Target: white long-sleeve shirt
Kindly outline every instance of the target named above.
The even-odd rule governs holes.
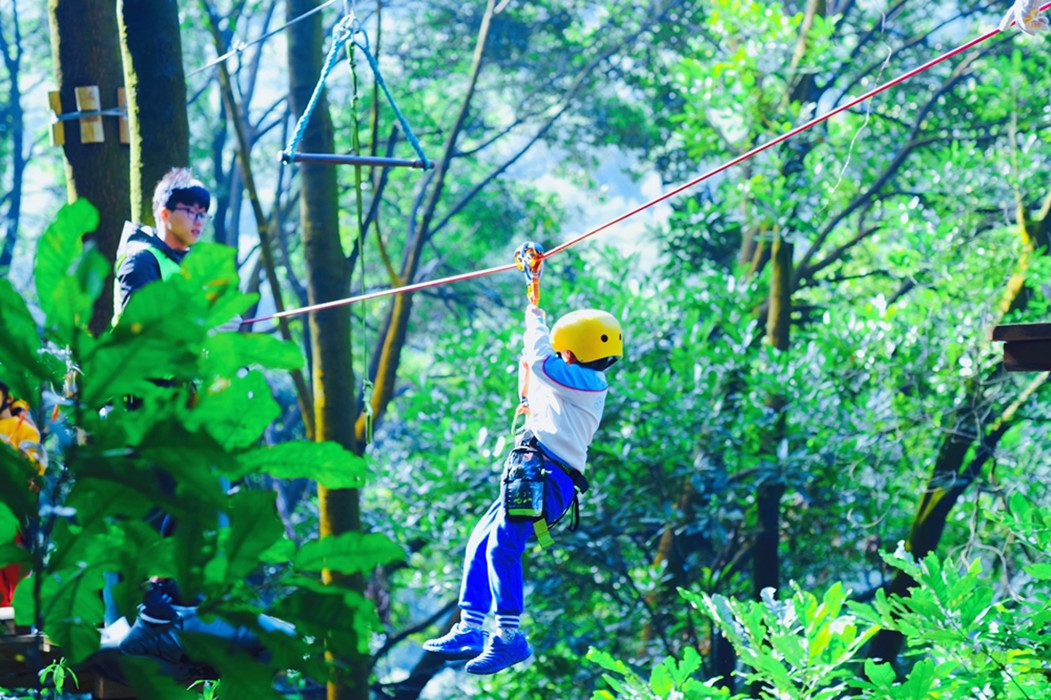
[[[544,320],[543,312],[535,306],[528,305],[525,316],[524,359],[528,366],[529,378],[526,392],[530,411],[526,420],[526,428],[533,432],[544,451],[553,458],[583,473],[587,463],[587,450],[599,425],[608,391],[608,385],[602,372],[586,368],[578,364],[568,364],[557,355],[552,346],[550,332]]]

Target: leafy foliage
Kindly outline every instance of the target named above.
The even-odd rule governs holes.
[[[983,578],[979,559],[959,566],[932,554],[917,562],[901,547],[885,559],[915,579],[917,584],[908,597],[886,596],[881,590],[872,603],[851,602],[838,582],[826,590],[821,602],[795,585],[792,597],[777,601],[772,590],[765,591],[763,601],[738,601],[701,592],[680,591],[685,599],[709,618],[730,639],[747,670],[742,675],[747,682],[759,684],[761,697],[806,699],[851,697],[870,698],[1042,698],[1051,688],[1044,666],[1047,652],[1046,626],[1051,616],[1051,593],[1045,579],[1031,578],[1013,598],[998,600],[992,582]],[[692,677],[700,664],[696,650],[687,647],[680,663],[670,656],[655,666],[648,680],[602,651],[592,650],[587,658],[616,675],[603,676],[616,695],[600,689],[592,698],[632,697],[659,698],[731,697],[725,689],[718,691]],[[906,636],[911,655],[920,657],[901,677],[891,664],[865,659],[862,670],[855,652],[880,628],[897,630]],[[1034,519],[1023,497],[1017,495],[1003,520],[1015,533],[1047,542],[1049,521],[1043,514]],[[754,697],[740,693],[733,698]]]
[[[39,586],[22,585],[14,602],[19,623],[37,625],[78,665],[98,649],[104,572],[123,575],[113,591],[121,612],[133,620],[146,576],[174,576],[186,600],[201,599],[200,614],[217,616],[257,632],[270,651],[268,662],[228,652],[209,637],[187,641],[189,654],[214,665],[223,675],[223,697],[272,697],[272,673],[292,668],[324,681],[323,644],[333,639],[366,646],[374,617],[370,603],[335,585],[322,585],[317,574],[323,567],[352,574],[401,558],[402,550],[381,535],[308,543],[296,554],[297,543],[287,540],[270,491],[227,490],[226,482],[267,474],[312,478],[335,488],[361,484],[366,463],[334,444],[295,442],[274,446],[260,444],[260,436],[279,412],[261,368],[292,368],[304,362],[297,348],[266,338],[212,331],[254,301],[238,291],[232,250],[202,243],[188,256],[178,277],[146,286],[133,298],[117,326],[96,339],[85,328],[107,268],[95,250],[81,246],[82,235],[98,223],[90,204],[81,201],[64,208],[42,238],[36,264],[39,301],[46,320],[42,330],[31,328],[24,302],[7,297],[2,319],[9,349],[0,366],[3,379],[38,404],[49,388],[67,385],[60,415],[78,436],[57,446],[59,467],[47,477],[39,503],[24,486],[6,491],[3,523],[10,534],[16,521],[31,523],[31,559]],[[166,697],[151,674],[130,661],[126,669],[130,681],[151,697]],[[278,614],[297,627],[295,635],[263,631],[255,620],[260,613]],[[263,560],[279,563],[281,575],[271,577],[265,597],[249,583]],[[160,508],[177,522],[171,537],[163,537],[141,519]],[[0,463],[5,481],[26,484],[24,466],[14,454]],[[20,558],[16,547],[3,549],[4,564]]]

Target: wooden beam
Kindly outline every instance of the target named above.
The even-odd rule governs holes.
[[[1020,372],[1051,371],[1051,323],[1026,323],[1024,324],[1006,324],[994,326],[990,332],[990,340],[1004,343],[1004,367],[1007,371]]]

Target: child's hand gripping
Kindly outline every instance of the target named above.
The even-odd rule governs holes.
[[[998,27],[1000,31],[1005,31],[1013,21],[1023,33],[1033,35],[1039,32],[1049,31],[1049,20],[1039,15],[1041,4],[1040,0],[1017,0],[1003,17]]]
[[[539,305],[539,281],[542,271],[544,249],[542,245],[531,242],[526,242],[517,249],[514,256],[514,260],[517,267],[524,272],[527,282],[527,291],[530,302],[534,305]]]

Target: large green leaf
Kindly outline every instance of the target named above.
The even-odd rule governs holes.
[[[97,650],[100,638],[99,629],[103,619],[103,605],[100,593],[103,586],[102,572],[98,569],[77,568],[65,570],[52,575],[60,584],[47,599],[44,605],[44,630],[72,662],[79,662]]]
[[[374,567],[402,559],[404,555],[402,548],[390,540],[386,535],[375,533],[348,532],[341,535],[326,537],[308,542],[301,547],[295,558],[295,567],[301,571],[319,571],[327,569],[349,574],[370,570]]]
[[[298,478],[310,478],[328,488],[358,488],[364,485],[367,466],[365,458],[356,455],[333,442],[321,442],[293,441],[266,447],[260,447],[238,455],[233,478],[256,473],[265,473],[277,478],[291,479]]]
[[[357,592],[335,585],[326,585],[317,580],[294,576],[288,583],[295,585],[291,593],[276,603],[272,608],[273,613],[281,619],[295,621],[297,634],[327,641],[330,649],[349,650],[357,649],[359,653],[367,653],[371,632],[379,623],[373,604]]]
[[[243,377],[232,378],[221,390],[206,392],[186,420],[187,427],[192,430],[201,429],[206,430],[218,444],[229,450],[247,447],[259,439],[266,427],[280,415],[280,408],[272,396],[264,375],[259,370],[252,370]]]
[[[0,542],[6,542],[11,540],[15,537],[19,524],[18,520],[7,505],[0,501]]]
[[[169,281],[150,283],[137,292],[123,313],[119,324],[100,339],[99,343],[81,359],[81,384],[82,400],[93,409],[127,394],[141,393],[143,384],[150,379],[189,378],[195,374],[206,334],[201,316],[206,312],[199,298],[182,294],[179,286]]]
[[[37,475],[36,469],[24,453],[12,447],[4,441],[0,441],[0,492],[2,496],[4,505],[12,512],[17,520],[22,521],[35,512],[36,499],[30,488],[31,483]]]
[[[31,400],[35,399],[39,380],[47,376],[46,368],[41,361],[39,353],[41,347],[38,328],[29,311],[24,300],[8,279],[0,279],[0,376],[8,385],[12,391],[13,395]]]
[[[205,323],[207,327],[214,328],[247,309],[258,297],[254,295],[245,295],[240,293],[236,262],[236,250],[229,246],[213,243],[198,243],[182,262],[179,284],[188,289],[201,290],[208,304]]]
[[[186,502],[183,508],[201,508],[196,517],[203,518],[209,515],[204,508],[214,513],[225,504],[225,497],[217,474],[212,469],[225,459],[225,453],[209,433],[201,430],[193,431],[190,427],[173,420],[157,424],[138,447],[144,458],[169,474],[176,483],[178,500]]]
[[[47,318],[47,326],[57,331],[60,342],[69,342],[74,328],[86,324],[90,317],[95,294],[102,290],[99,275],[104,280],[109,267],[97,251],[91,250],[84,256],[83,237],[97,228],[99,222],[98,211],[86,200],[80,199],[63,207],[38,242],[34,273],[39,302]]]
[[[262,554],[284,536],[283,525],[276,513],[275,502],[276,493],[270,491],[246,491],[234,495],[230,501],[229,516],[230,524],[220,532],[220,548],[226,563],[224,577],[233,580],[242,579],[259,566]]]
[[[19,564],[28,565],[31,560],[30,553],[23,547],[10,540],[3,544],[0,544],[0,566],[6,566],[10,564]]]
[[[284,341],[269,335],[258,333],[219,333],[207,341],[207,363],[210,374],[234,374],[239,367],[257,365],[277,369],[300,369],[304,367],[305,359],[299,347],[293,343]]]

